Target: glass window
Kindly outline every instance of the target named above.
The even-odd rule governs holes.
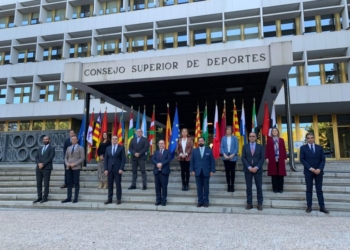
[[[121,2],[120,7],[121,5],[120,9],[120,12],[125,12],[124,3],[124,1],[122,0],[117,0]]]
[[[5,124],[6,126],[5,122],[0,122],[0,132],[4,132],[5,130]]]
[[[173,48],[174,44],[174,33],[166,33],[168,34],[164,34],[163,43],[164,49],[169,48]]]
[[[326,82],[327,84],[334,83],[340,83],[340,79],[339,72],[338,64],[336,63],[327,63],[326,65],[325,63],[326,78]]]
[[[46,100],[46,86],[42,86],[40,87],[39,98],[39,102],[45,102]]]
[[[59,85],[49,85],[47,89],[48,90],[47,97],[47,101],[49,102],[54,101],[58,101],[59,99]]]
[[[33,121],[33,125],[32,130],[42,130],[43,122],[44,121],[38,121],[40,120],[36,121]]]
[[[18,54],[18,63],[24,63],[25,53],[25,51],[19,51]]]
[[[112,2],[107,2],[106,5],[106,13],[104,14],[110,14],[117,13],[117,1],[110,1]]]
[[[281,138],[283,138],[285,142],[286,149],[288,152],[288,139],[287,124],[287,120],[285,116],[281,117],[282,121],[281,119],[282,125]],[[296,141],[296,137],[295,120],[293,115],[292,118],[292,127],[293,141]],[[296,148],[295,150],[294,148],[294,153],[297,152]],[[296,154],[294,157],[296,158]]]
[[[75,50],[75,49],[74,45],[71,45],[70,48],[70,58],[74,58]]]
[[[10,64],[10,52],[8,51],[9,52],[5,52],[5,56],[4,65]]]
[[[335,26],[334,15],[332,14],[330,15],[321,15],[321,20],[322,32],[327,31],[335,31]]]
[[[28,50],[27,57],[27,62],[34,62],[35,60],[35,50]]]
[[[78,17],[78,7],[76,6],[73,7],[72,19],[77,19]]]
[[[31,87],[24,87],[23,90],[23,96],[22,103],[29,103],[31,100]]]
[[[155,6],[155,0],[149,0],[148,3],[148,8],[154,8]],[[180,2],[182,0],[178,1]]]
[[[308,81],[309,79],[308,85],[319,85],[321,84],[320,73],[320,68],[318,64],[314,65],[308,65]]]
[[[311,17],[305,17],[304,20],[305,33],[316,33],[316,24],[315,17],[313,16]]]
[[[66,20],[65,19],[65,15],[66,9],[64,8],[62,9],[57,9],[55,15],[54,20],[55,22],[60,21]]]
[[[206,44],[206,30],[204,29],[200,30],[195,30],[194,33],[194,44],[197,45],[201,45]]]
[[[85,44],[79,44],[78,49],[78,57],[87,57],[88,47],[87,43],[83,43]]]
[[[115,53],[116,45],[115,40],[107,40],[109,41],[105,41],[104,46],[104,55],[110,55]]]
[[[0,17],[0,29],[6,28],[6,25],[7,17]]]
[[[306,140],[305,137],[308,132],[314,133],[313,118],[312,116],[300,116],[299,119],[299,132],[300,130],[298,141],[304,141],[306,144]]]
[[[81,8],[80,18],[82,18],[89,17],[90,15],[90,5],[82,5]]]
[[[174,0],[163,0],[164,1],[164,6],[167,6],[174,5]],[[161,1],[163,1],[161,0],[159,0]]]
[[[62,47],[60,46],[56,47],[52,47],[51,58],[51,60],[60,60],[62,56]]]
[[[28,131],[30,128],[30,122],[28,121],[21,121],[20,124],[20,131]]]
[[[188,0],[178,0],[178,4],[188,3],[190,1]]]
[[[338,126],[350,126],[350,114],[340,114],[342,115],[337,115],[337,122]]]
[[[45,48],[43,54],[43,61],[47,61],[49,58],[49,49],[47,48]]]
[[[240,27],[239,25],[235,25],[233,26],[228,26],[227,29],[227,41],[236,41],[241,40],[241,32]]]
[[[223,39],[223,37],[222,28],[212,28],[211,31],[211,43],[221,43]]]
[[[9,122],[8,125],[8,131],[17,131],[18,127],[18,123],[16,122]]]
[[[69,129],[69,121],[68,119],[66,120],[59,120],[58,125],[58,129],[60,130],[64,130]]]
[[[46,120],[45,125],[45,130],[55,130],[55,120]]]
[[[350,158],[350,126],[348,127],[338,127],[338,136],[340,152],[340,157],[343,158]]]
[[[32,25],[40,23],[39,22],[39,13],[32,13],[32,15],[30,23]]]
[[[134,0],[134,4],[133,9],[136,10],[140,10],[145,9],[145,5],[144,0]]]
[[[276,25],[275,21],[270,21],[272,22],[268,22],[264,23],[263,29],[265,39],[267,37],[276,37]]]
[[[335,152],[333,131],[332,120],[332,116],[330,115],[319,115],[318,118],[319,141],[319,144],[323,147],[326,158],[335,158]]]
[[[22,17],[22,26],[30,25],[29,24],[29,14],[24,14]]]
[[[255,39],[259,38],[259,31],[258,24],[256,23],[252,23],[254,24],[245,24],[244,27],[245,40],[254,39]]]
[[[292,66],[290,70],[288,75],[289,85],[290,86],[299,86],[299,75],[297,66]]]
[[[287,20],[281,20],[281,28],[282,36],[296,35],[295,24],[295,19],[289,19]]]
[[[15,27],[14,26],[14,16],[10,16],[9,19],[8,29],[9,28]]]
[[[53,13],[52,9],[51,11],[50,9],[48,12],[47,10],[47,15],[46,22],[49,23],[53,21],[52,17]]]
[[[143,51],[144,45],[144,38],[143,36],[141,37],[134,37],[132,40],[132,51],[134,52]]]
[[[178,47],[186,47],[187,45],[187,32],[185,31],[181,32],[178,32]]]
[[[6,93],[7,91],[6,86],[0,86],[0,104],[6,104]]]

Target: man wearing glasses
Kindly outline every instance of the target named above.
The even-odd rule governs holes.
[[[306,187],[306,193],[307,207],[306,212],[311,214],[312,208],[313,179],[315,183],[316,190],[320,211],[329,215],[329,211],[325,207],[322,186],[325,162],[325,157],[323,149],[321,146],[315,144],[314,135],[313,133],[307,133],[306,136],[307,144],[303,145],[300,149],[300,160],[304,167],[304,172]]]
[[[257,191],[257,197],[258,203],[257,210],[263,210],[262,206],[263,202],[262,185],[262,178],[264,159],[264,151],[261,145],[256,143],[257,137],[256,133],[252,132],[249,135],[249,143],[244,145],[242,151],[242,157],[241,157],[243,164],[243,169],[245,177],[246,185],[247,202],[246,209],[249,210],[253,208],[252,201],[252,181],[254,177],[254,179]]]

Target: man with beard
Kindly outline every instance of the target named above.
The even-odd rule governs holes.
[[[50,144],[50,140],[49,136],[44,136],[43,140],[44,146],[38,149],[35,161],[37,165],[36,170],[37,192],[38,198],[32,203],[36,203],[38,202],[43,203],[48,201],[49,187],[50,177],[53,166],[52,162],[54,157],[55,157],[55,150]],[[44,195],[42,195],[42,183],[44,179]]]

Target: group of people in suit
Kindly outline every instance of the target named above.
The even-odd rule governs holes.
[[[286,172],[287,155],[284,140],[280,138],[278,129],[274,127],[271,131],[271,137],[267,138],[266,148],[257,143],[257,135],[253,131],[249,135],[249,142],[243,146],[241,158],[245,180],[247,201],[246,210],[253,209],[252,186],[254,180],[257,192],[257,209],[262,210],[263,201],[262,184],[263,165],[266,160],[268,173],[271,178],[273,192],[283,193],[284,179]],[[209,207],[209,186],[210,178],[215,174],[215,160],[211,149],[205,146],[205,138],[198,138],[198,148],[193,148],[193,139],[188,135],[188,131],[185,127],[181,132],[176,151],[181,168],[182,190],[186,192],[189,188],[190,173],[195,177],[198,199],[196,207]],[[107,139],[107,133],[97,152],[100,156],[99,168],[100,188],[104,187],[107,181],[101,181],[102,175],[107,179],[108,187],[108,197],[105,205],[112,203],[114,184],[116,184],[116,204],[120,206],[122,194],[121,182],[126,160],[126,153],[123,145],[118,145],[118,137],[113,135],[111,144]],[[315,183],[320,212],[330,213],[325,207],[322,188],[325,160],[324,152],[322,147],[314,143],[314,136],[311,132],[306,135],[307,144],[300,148],[300,160],[303,165],[306,185],[307,213],[312,212],[312,198],[313,180]],[[70,202],[77,203],[80,189],[79,181],[80,173],[85,156],[84,148],[78,145],[78,140],[72,130],[69,137],[64,144],[65,150],[64,154],[65,164],[65,184],[60,188],[67,188],[67,198],[62,203]],[[170,171],[170,164],[172,157],[170,151],[166,149],[164,140],[159,140],[158,149],[154,153],[152,158],[156,197],[156,206],[166,206],[167,200],[167,189]],[[38,198],[33,202],[48,202],[50,176],[52,169],[52,162],[55,155],[55,150],[50,144],[50,137],[46,135],[43,139],[43,146],[38,149],[36,160],[37,167],[36,172]],[[149,146],[148,141],[142,134],[142,129],[137,129],[137,136],[131,140],[129,147],[132,163],[132,182],[129,190],[136,189],[137,172],[140,168],[142,179],[142,190],[147,190],[146,160]],[[235,173],[238,156],[238,140],[232,133],[232,126],[227,126],[226,134],[221,141],[220,153],[224,163],[228,192],[234,192]],[[42,194],[42,184],[44,180],[44,194]],[[75,189],[74,198],[72,196],[73,185]]]

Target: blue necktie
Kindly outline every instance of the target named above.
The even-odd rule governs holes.
[[[312,143],[311,145],[311,148],[312,154],[315,154],[314,148]]]

